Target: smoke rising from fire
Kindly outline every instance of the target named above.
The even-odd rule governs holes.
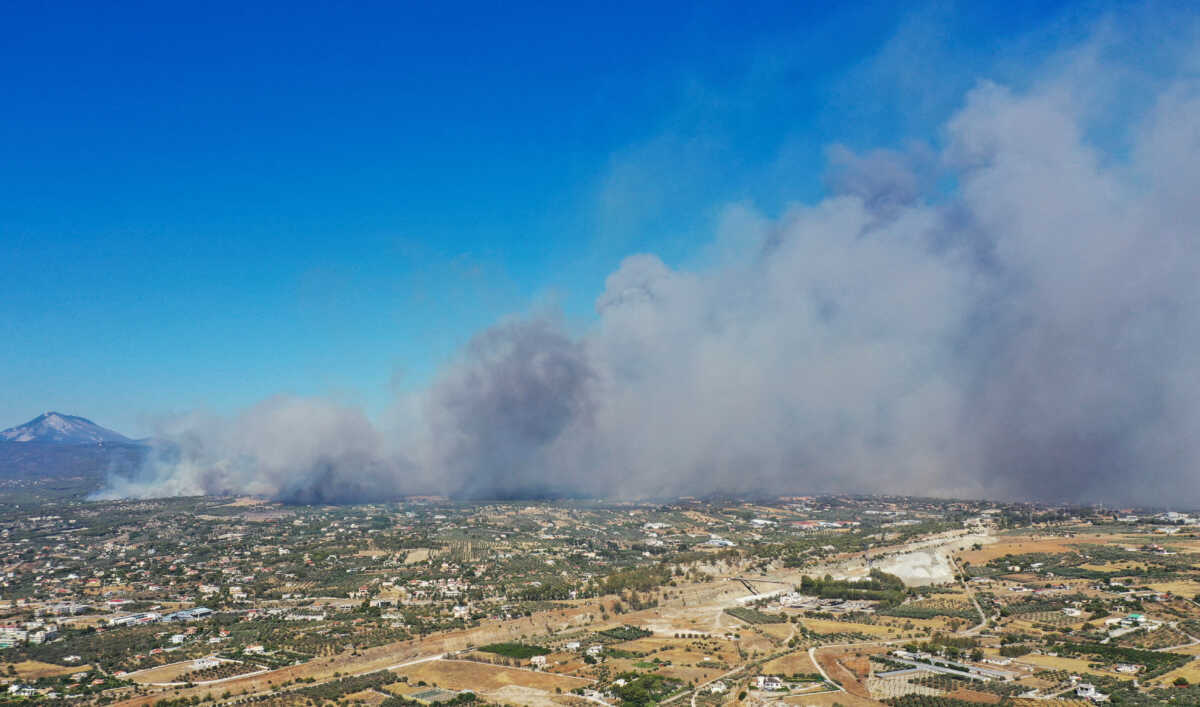
[[[830,149],[829,196],[770,217],[745,203],[726,206],[716,233],[720,257],[702,267],[670,267],[652,254],[632,254],[608,277],[592,328],[576,337],[546,317],[514,318],[482,332],[422,395],[402,401],[403,423],[376,425],[358,410],[318,399],[275,398],[231,418],[193,416],[172,420],[158,434],[166,442],[135,477],[112,477],[106,497],[248,492],[298,502],[360,501],[431,492],[467,497],[570,495],[622,497],[835,490],[1150,503],[1200,501],[1200,84],[1194,47],[1178,62],[1176,76],[1149,78],[1118,139],[1094,131],[1113,68],[1086,47],[1022,91],[981,81],[945,125],[939,146],[857,153],[839,145]]]

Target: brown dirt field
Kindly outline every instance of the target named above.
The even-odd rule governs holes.
[[[510,685],[486,693],[489,702],[493,701],[502,704],[523,707],[558,707],[562,705],[589,705],[594,704],[577,697],[566,695],[559,695],[531,688],[514,685]]]
[[[23,661],[15,664],[3,664],[2,671],[6,673],[11,665],[22,680],[34,680],[45,677],[54,677],[73,674],[90,670],[91,666],[86,664],[78,666],[63,666],[37,661]]]
[[[747,654],[752,655],[757,652],[765,655],[774,652],[778,650],[776,643],[766,637],[747,632],[742,632],[742,648]]]
[[[798,651],[765,663],[761,672],[768,674],[776,674],[791,675],[801,673],[814,673],[818,672],[815,666],[806,651]]]
[[[578,655],[556,654],[552,654],[548,659],[553,662],[548,669],[554,672],[573,674],[579,674],[587,664]],[[559,665],[557,661],[566,659],[566,664]],[[566,656],[565,658],[559,656]]]
[[[1002,700],[1001,696],[995,694],[976,691],[963,688],[961,688],[945,694],[945,697],[984,704],[999,704]]]
[[[817,650],[816,658],[829,676],[842,686],[848,694],[870,700],[871,698],[869,691],[859,678],[846,664],[845,660],[854,660],[854,656],[834,651],[825,651]]]
[[[847,653],[838,659],[842,665],[855,674],[858,678],[863,679],[870,673],[869,658],[864,655],[860,656]]]
[[[398,669],[396,674],[408,676],[410,684],[421,680],[448,689],[474,689],[484,691],[492,690],[511,685],[517,685],[552,691],[559,686],[565,691],[590,684],[587,680],[557,674],[522,670],[463,661],[438,660]]]

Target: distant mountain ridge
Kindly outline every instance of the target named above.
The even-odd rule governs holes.
[[[86,418],[50,411],[38,416],[26,423],[0,431],[0,443],[40,443],[69,445],[138,444],[138,442],[112,430],[100,426]]]

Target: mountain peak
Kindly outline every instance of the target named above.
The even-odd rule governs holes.
[[[26,423],[0,431],[0,442],[39,442],[63,444],[91,444],[114,443],[130,444],[132,440],[114,431],[104,428],[85,418],[52,411],[48,411]]]

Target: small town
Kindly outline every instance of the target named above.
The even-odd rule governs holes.
[[[278,704],[800,704],[804,705],[1139,704],[1194,700],[1200,683],[1200,516],[1172,511],[1056,507],[893,497],[812,496],[756,501],[683,499],[663,504],[584,502],[466,503],[431,497],[359,506],[291,506],[248,497],[93,502],[61,499],[4,506],[0,518],[0,669],[5,701],[89,704],[178,705],[209,701]]]

